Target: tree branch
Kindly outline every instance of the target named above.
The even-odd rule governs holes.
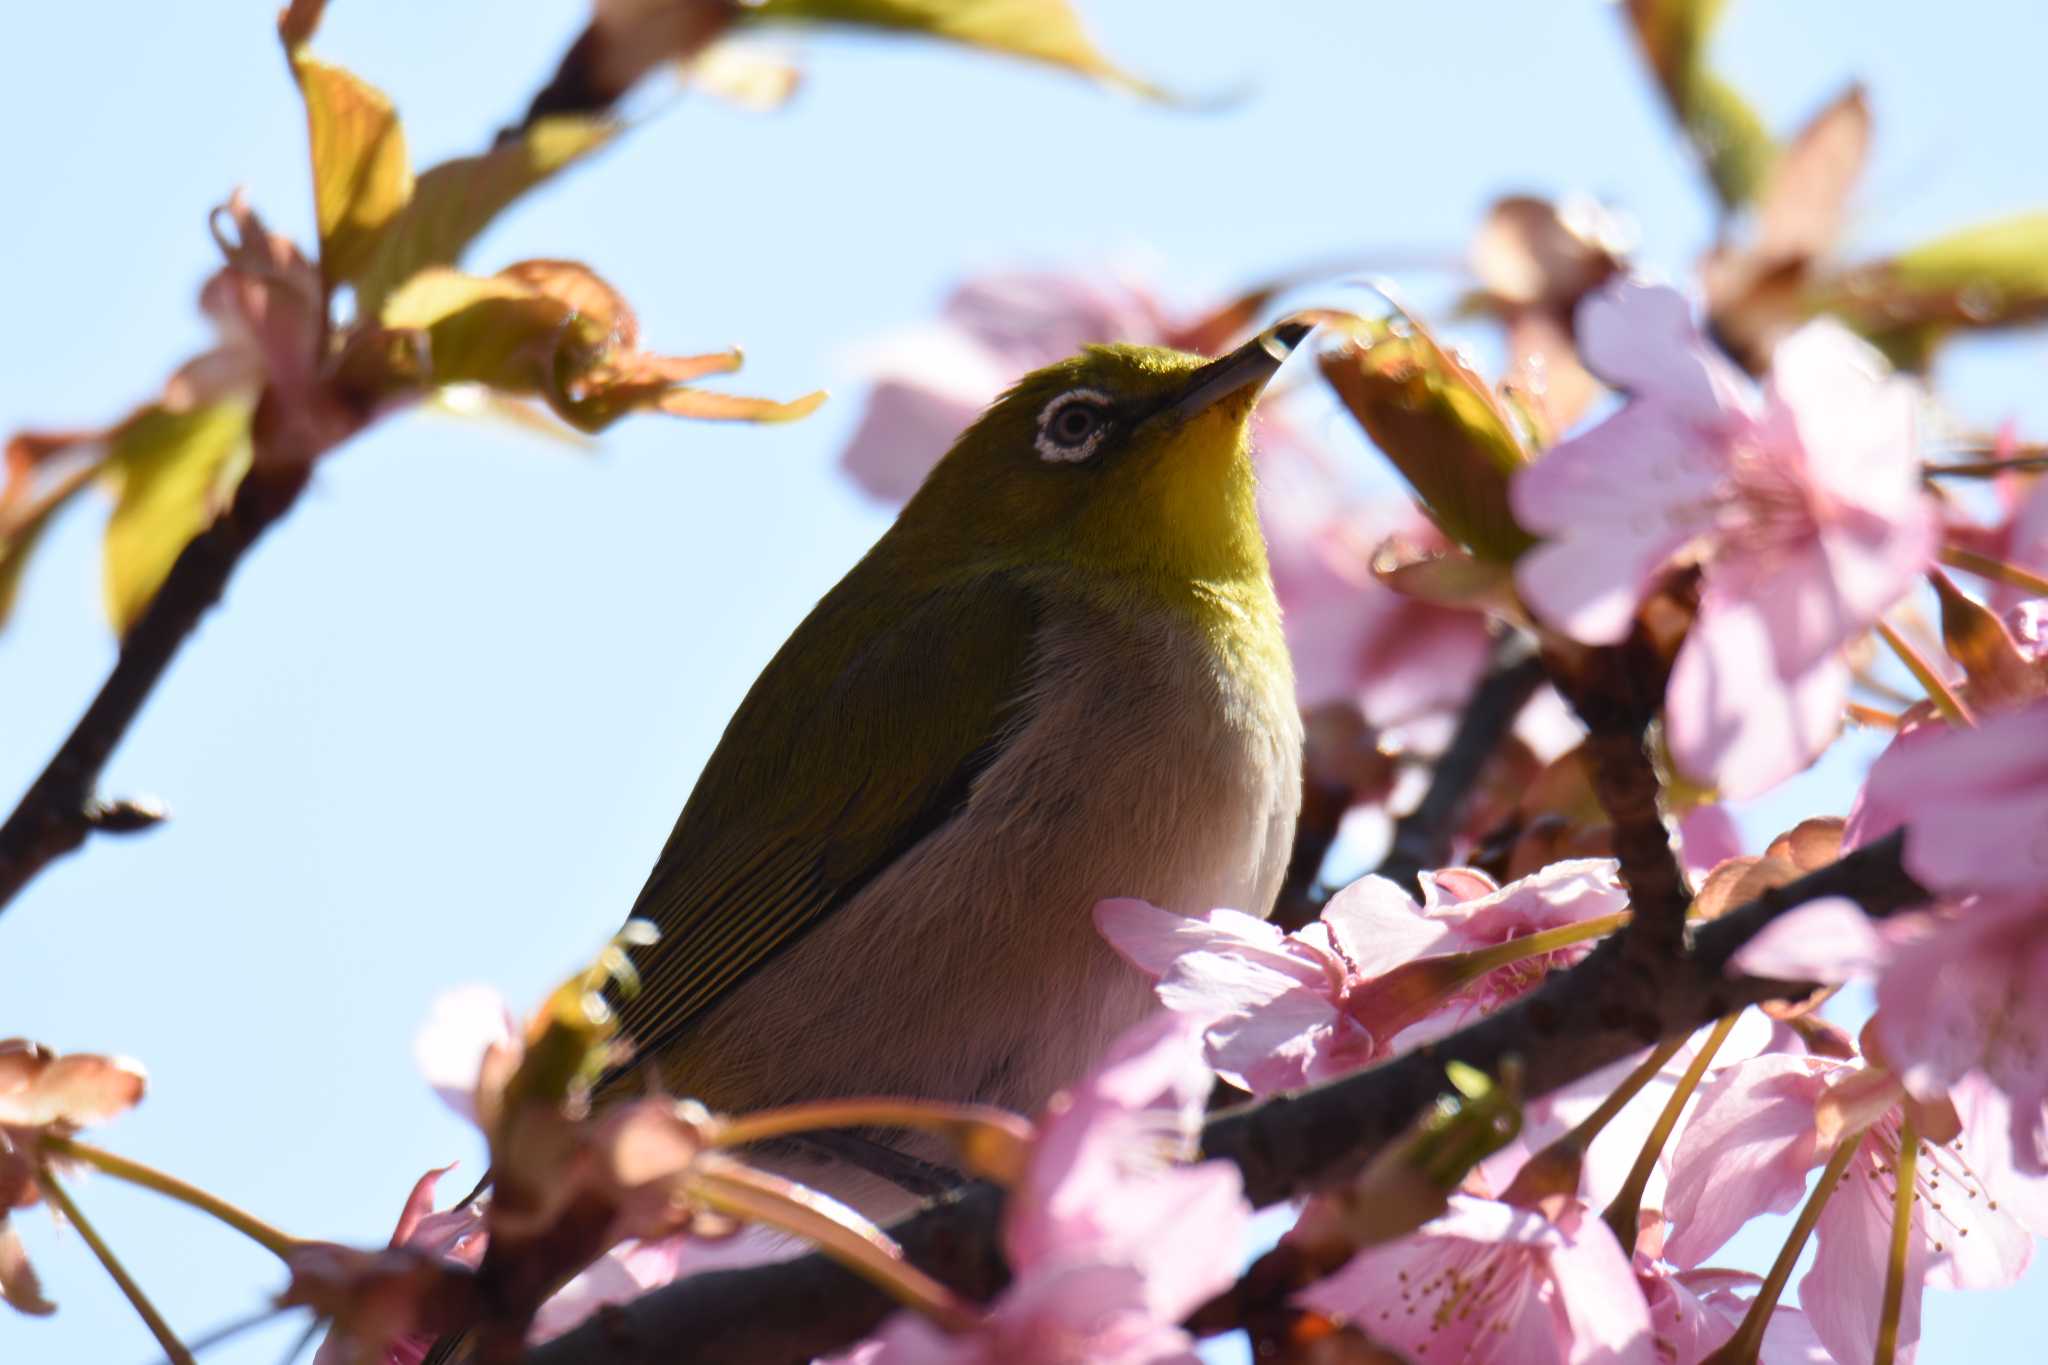
[[[1422,870],[1444,865],[1470,796],[1523,709],[1546,677],[1528,637],[1512,630],[1496,641],[1489,666],[1464,705],[1448,745],[1433,768],[1430,782],[1418,806],[1396,822],[1387,853],[1375,873],[1398,882],[1412,894]],[[1303,803],[1288,868],[1270,920],[1289,933],[1318,918],[1328,897],[1317,882],[1344,815],[1360,796],[1347,782],[1318,782],[1312,763],[1304,776]]]
[[[1903,835],[1895,833],[1700,926],[1690,954],[1672,956],[1646,972],[1624,933],[1603,942],[1576,967],[1554,974],[1532,994],[1431,1045],[1321,1087],[1216,1114],[1204,1125],[1204,1154],[1233,1161],[1244,1174],[1247,1197],[1261,1206],[1343,1181],[1407,1128],[1444,1091],[1444,1064],[1455,1059],[1496,1074],[1505,1058],[1520,1058],[1528,1095],[1545,1094],[1668,1037],[1679,1037],[1745,1004],[1808,995],[1812,984],[1724,975],[1732,955],[1777,915],[1820,896],[1845,895],[1879,916],[1925,902],[1927,894],[1902,867]],[[816,1255],[783,1264],[692,1276],[613,1309],[528,1355],[531,1365],[667,1361],[684,1347],[697,1365],[803,1360],[845,1346],[871,1331],[894,1307],[882,1293]],[[985,1298],[1007,1279],[999,1247],[1000,1193],[986,1186],[974,1186],[892,1228],[914,1262],[962,1292]]]
[[[1418,805],[1395,824],[1390,847],[1375,873],[1396,882],[1412,895],[1419,875],[1426,869],[1441,867],[1448,861],[1461,814],[1491,759],[1545,678],[1545,669],[1527,637],[1513,630],[1496,641],[1490,666],[1461,712],[1451,740],[1433,770],[1428,788]]]
[[[47,865],[79,847],[94,829],[121,833],[153,825],[149,809],[132,802],[100,803],[94,793],[101,771],[179,649],[207,610],[219,599],[238,562],[264,531],[292,506],[307,480],[307,463],[267,463],[260,460],[240,484],[226,512],[181,551],[157,593],[124,638],[115,665],[90,705],[0,829],[0,909]]]
[[[1559,650],[1545,660],[1551,677],[1590,731],[1582,747],[1593,792],[1611,822],[1613,847],[1622,880],[1629,890],[1632,919],[1622,939],[1639,963],[1683,954],[1691,894],[1664,823],[1661,802],[1662,785],[1648,747],[1648,730],[1661,704],[1668,669],[1663,660],[1654,657],[1639,631],[1629,643],[1612,648]]]

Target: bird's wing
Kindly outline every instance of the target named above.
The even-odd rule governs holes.
[[[728,725],[631,913],[658,925],[660,941],[635,955],[644,986],[620,1007],[622,1028],[644,1057],[685,1032],[714,1003],[859,891],[871,878],[952,816],[966,800],[972,783],[1013,734],[1027,688],[1034,608],[1026,590],[996,577],[916,595],[862,585],[858,573],[823,600],[769,664]]]

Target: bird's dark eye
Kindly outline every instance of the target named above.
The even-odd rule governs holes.
[[[1047,404],[1040,414],[1036,446],[1043,460],[1061,463],[1076,463],[1088,459],[1099,445],[1110,423],[1112,405],[1107,395],[1088,389],[1077,389],[1063,393]]]

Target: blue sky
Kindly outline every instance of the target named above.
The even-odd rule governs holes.
[[[1150,109],[1047,72],[902,41],[803,39],[808,85],[783,115],[744,115],[695,99],[666,101],[623,143],[508,216],[472,254],[481,268],[541,255],[585,258],[634,301],[650,345],[684,352],[743,342],[749,366],[733,387],[782,397],[827,384],[836,398],[808,422],[764,430],[633,419],[588,450],[423,414],[387,423],[334,455],[293,517],[252,555],[115,757],[107,790],[162,795],[177,818],[149,837],[98,843],[43,875],[0,919],[0,1032],[143,1059],[153,1091],[105,1140],[218,1191],[296,1233],[376,1243],[419,1172],[457,1158],[480,1171],[476,1137],[439,1109],[411,1071],[409,1039],[437,990],[483,979],[525,1003],[590,952],[620,919],[731,708],[788,629],[887,523],[833,468],[859,407],[858,343],[927,314],[960,275],[992,266],[1138,260],[1189,301],[1304,261],[1343,260],[1389,273],[1426,309],[1457,285],[1428,263],[1455,259],[1485,203],[1506,190],[1597,193],[1633,215],[1647,263],[1681,275],[1711,232],[1710,206],[1607,5],[1588,0],[1435,4],[1084,1],[1107,48],[1134,68],[1184,90],[1247,92],[1215,113]],[[270,31],[272,0],[169,7],[16,6],[0,24],[0,114],[9,130],[0,243],[14,319],[0,368],[0,427],[100,422],[145,395],[206,336],[192,298],[215,258],[205,214],[239,183],[274,226],[305,240],[311,231],[301,115]],[[1736,0],[1721,63],[1782,129],[1858,76],[1870,86],[1880,133],[1854,246],[1872,252],[2048,199],[2032,101],[2048,10],[2012,4]],[[575,1],[338,0],[317,47],[393,95],[420,163],[473,149],[537,88],[584,17]],[[98,605],[98,509],[80,508],[44,544],[0,643],[0,788],[11,802],[74,719],[113,655]],[[88,1209],[188,1339],[254,1310],[281,1282],[267,1256],[185,1210],[100,1179],[80,1187]],[[34,1212],[22,1219],[59,1316],[0,1319],[0,1355],[10,1360],[148,1360],[154,1348],[80,1245]],[[1942,379],[1962,417],[2043,424],[2040,340],[1959,350]],[[2042,1274],[2006,1296],[1931,1296],[1928,1361],[2018,1355]],[[209,1358],[274,1362],[300,1328],[294,1320],[243,1337]],[[1839,764],[1753,820],[1845,802]]]

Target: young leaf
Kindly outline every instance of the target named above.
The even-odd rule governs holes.
[[[1939,600],[1941,632],[1945,651],[1963,669],[1972,702],[1977,707],[2023,705],[2042,694],[2043,682],[1999,617],[1987,607],[1962,593],[1945,573],[1935,570],[1929,576]]]
[[[1986,328],[2039,318],[2048,311],[2048,212],[2035,212],[1968,228],[1911,249],[1865,270],[1851,286],[1852,292],[1880,299],[1883,311],[1896,318],[1903,307],[1912,318]]]
[[[117,632],[125,634],[148,604],[186,544],[209,525],[246,470],[250,456],[249,423],[253,405],[239,401],[226,401],[179,413],[154,405],[140,410],[113,432],[104,469],[116,485],[116,504],[107,527],[104,544],[104,592],[109,613]]]
[[[1451,536],[1484,560],[1510,562],[1534,541],[1515,522],[1508,503],[1508,480],[1529,458],[1512,424],[1485,381],[1411,319],[1392,321],[1353,320],[1347,341],[1320,356],[1322,372],[1354,416],[1410,484],[1433,519]]]
[[[11,612],[28,558],[57,512],[94,479],[100,466],[96,459],[68,472],[38,491],[16,494],[11,484],[6,496],[0,496],[0,624],[4,624]]]
[[[787,403],[682,388],[691,380],[740,368],[737,351],[675,358],[641,351],[634,317],[617,292],[588,269],[572,262],[529,260],[487,279],[433,267],[415,276],[385,301],[383,326],[423,334],[428,358],[427,386],[480,383],[502,393],[539,396],[578,431],[597,432],[631,411],[650,410],[703,419],[775,421],[804,416],[824,400],[821,392]]]
[[[294,51],[292,61],[306,106],[323,279],[329,287],[355,279],[369,264],[381,231],[407,205],[414,188],[401,125],[386,96],[345,70]]]
[[[1849,199],[1867,161],[1871,135],[1870,110],[1860,87],[1853,86],[1826,106],[1788,143],[1773,165],[1756,201],[1753,228],[1746,241],[1725,243],[1709,252],[1700,266],[1708,309],[1720,338],[1751,373],[1763,373],[1778,342],[1808,319],[1813,309],[1815,264],[1832,253],[1843,228]]]
[[[571,164],[605,145],[617,127],[598,119],[566,116],[541,120],[480,155],[455,159],[432,167],[419,176],[408,201],[378,232],[373,251],[356,281],[358,308],[363,316],[374,316],[390,293],[425,267],[455,265],[470,242],[515,200]]]
[[[1742,207],[1761,187],[1775,157],[1775,146],[1765,125],[1741,94],[1710,70],[1705,58],[1711,34],[1723,8],[1722,0],[1627,0],[1627,13],[1640,46],[1672,110],[1704,162],[1721,203],[1730,210]]]
[[[1148,99],[1170,98],[1157,87],[1132,76],[1113,64],[1095,45],[1068,0],[761,0],[740,10],[740,22],[764,24],[816,23],[904,31],[1059,67]]]

